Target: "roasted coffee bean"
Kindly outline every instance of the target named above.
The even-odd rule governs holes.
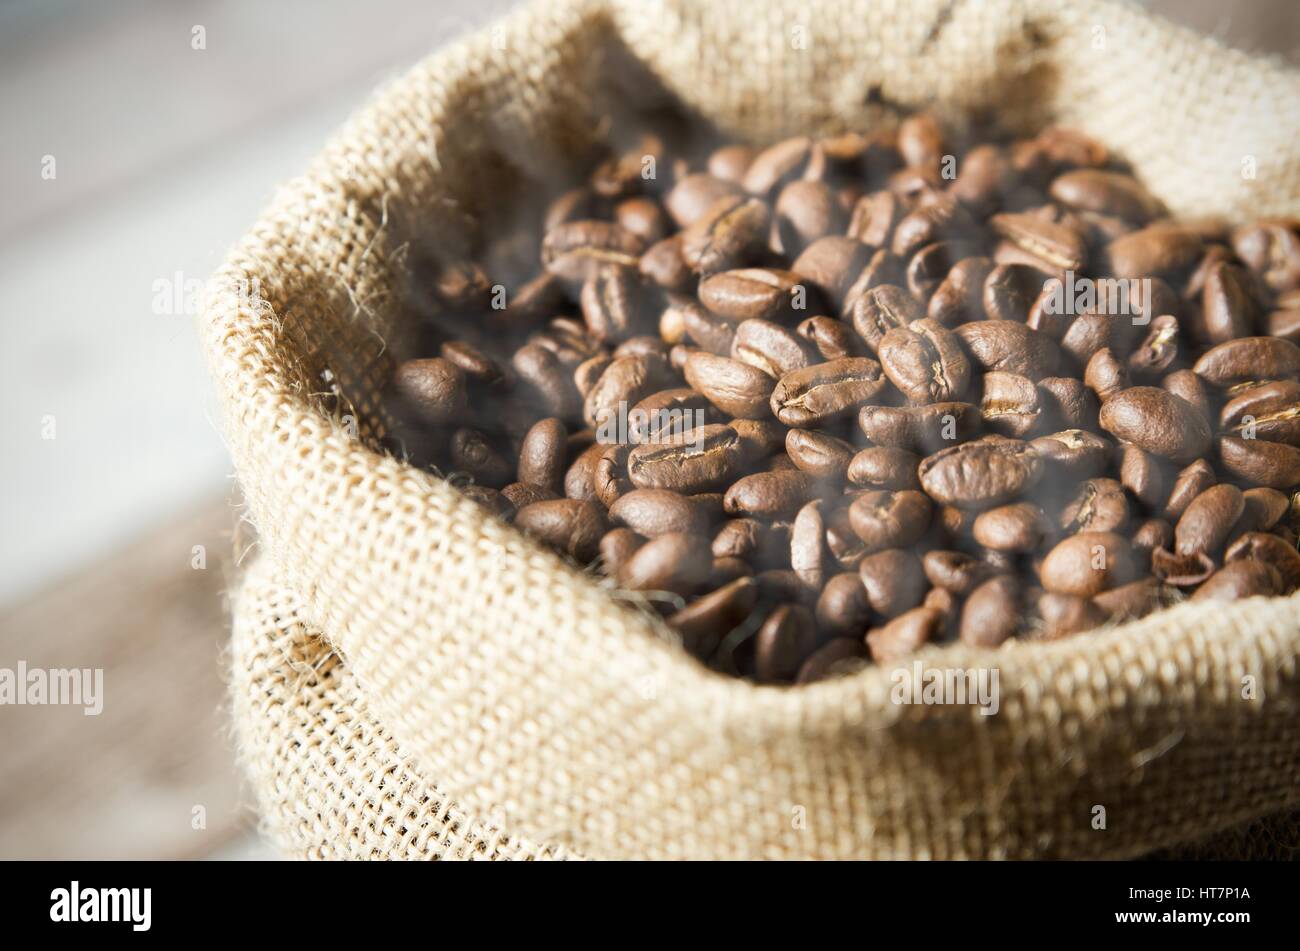
[[[603,534],[599,544],[599,553],[605,573],[612,575],[616,575],[629,558],[644,544],[646,539],[630,528],[618,526]]]
[[[638,271],[644,281],[670,292],[685,293],[691,290],[696,277],[682,256],[682,235],[679,233],[658,241],[651,245],[641,257],[638,264]],[[663,331],[663,316],[659,328]]]
[[[867,553],[889,548],[906,548],[916,543],[929,527],[933,507],[929,498],[920,491],[906,489],[897,491],[869,491],[856,496],[849,508],[849,520],[853,531],[863,543]]]
[[[642,239],[611,222],[593,219],[569,221],[556,225],[547,232],[542,243],[542,263],[546,269],[564,280],[578,284],[584,281],[602,264],[619,264],[635,268],[646,243]]]
[[[1109,615],[1089,598],[1050,592],[1044,592],[1037,601],[1038,615],[1041,625],[1035,635],[1036,639],[1057,640],[1095,629],[1107,621]]]
[[[1084,384],[1082,380],[1068,377],[1047,377],[1037,381],[1043,412],[1051,424],[1067,429],[1096,430],[1100,403],[1096,397]]]
[[[609,506],[609,516],[615,523],[626,526],[641,536],[654,537],[671,532],[682,533],[702,533],[708,528],[708,520],[703,510],[678,493],[661,489],[635,489],[621,496]]]
[[[1231,600],[1259,596],[1269,596],[1277,594],[1282,590],[1282,583],[1276,568],[1262,561],[1238,560],[1227,564],[1208,578],[1191,597],[1192,601],[1215,600]]]
[[[1250,289],[1250,279],[1244,270],[1225,261],[1213,265],[1207,273],[1202,294],[1202,309],[1200,335],[1207,343],[1218,344],[1238,338],[1250,337],[1261,315]]]
[[[719,409],[726,413],[740,418],[757,419],[765,416],[777,382],[767,374],[753,366],[733,359],[701,351],[692,354],[686,361],[685,376],[688,383]]]
[[[1293,378],[1300,375],[1300,347],[1288,340],[1272,337],[1247,337],[1221,343],[1206,352],[1193,366],[1194,372],[1212,386],[1223,388],[1254,381]]]
[[[790,538],[790,567],[810,591],[819,591],[824,582],[832,557],[826,545],[826,530],[821,500],[813,500],[804,505],[797,514],[791,527]]]
[[[516,511],[535,502],[551,500],[560,497],[559,493],[530,483],[515,482],[507,485],[500,490],[501,495],[507,500]]]
[[[1080,532],[1121,532],[1127,527],[1130,516],[1129,502],[1122,485],[1114,479],[1102,478],[1093,478],[1082,483],[1075,494],[1062,510],[1059,521],[1060,527],[1065,534],[1076,534]]]
[[[996,647],[1013,636],[1020,624],[1020,587],[1018,582],[1009,575],[1002,575],[990,579],[978,586],[966,599],[962,608],[959,631],[959,638],[962,643],[975,647]]]
[[[1117,358],[1109,347],[1104,347],[1094,353],[1088,362],[1084,372],[1084,384],[1094,392],[1100,402],[1104,404],[1110,397],[1130,387],[1127,366]]]
[[[1033,439],[1029,445],[1058,472],[1072,479],[1086,479],[1097,475],[1106,469],[1113,455],[1113,444],[1097,434],[1079,429],[1070,429]]]
[[[799,469],[819,479],[830,481],[841,481],[845,478],[850,462],[854,456],[854,449],[849,443],[832,435],[810,430],[791,429],[786,436],[786,452]]]
[[[880,627],[871,629],[866,636],[866,642],[872,658],[878,665],[887,665],[899,662],[914,653],[936,636],[941,629],[944,621],[943,613],[931,607],[918,607],[902,614]]]
[[[812,653],[802,664],[796,677],[796,684],[811,683],[853,674],[867,666],[869,654],[861,636],[832,638]]]
[[[818,426],[852,413],[879,393],[886,384],[880,364],[868,357],[835,360],[792,371],[782,376],[770,394],[770,407],[773,415],[785,425],[800,427]]]
[[[599,542],[610,527],[603,508],[598,502],[569,499],[557,499],[533,503],[518,510],[514,524],[523,531],[549,546],[584,564],[593,560],[599,552]]]
[[[1020,502],[997,507],[980,513],[973,523],[973,536],[980,545],[995,551],[1024,554],[1036,551],[1051,534],[1051,527],[1044,512],[1037,504],[1030,502]]]
[[[636,443],[653,441],[705,425],[711,416],[711,407],[703,395],[688,387],[675,387],[652,394],[636,404],[628,414],[627,431],[628,442]]]
[[[711,550],[715,558],[730,557],[742,558],[760,565],[769,558],[772,550],[780,548],[780,542],[772,543],[769,537],[771,532],[767,524],[756,519],[744,518],[726,519],[713,538]]]
[[[878,343],[878,356],[884,373],[899,391],[916,405],[959,400],[964,394],[970,379],[969,363],[955,335],[933,320],[922,319],[903,327],[891,328]]]
[[[427,359],[408,360],[398,366],[394,379],[395,388],[405,398],[422,420],[431,425],[441,425],[463,421],[467,410],[467,382],[465,373],[459,366],[444,358],[436,357]]]
[[[701,301],[710,311],[738,323],[750,319],[778,320],[791,317],[799,310],[807,310],[807,288],[796,274],[790,271],[762,268],[745,268],[712,274],[701,281],[698,292]]]
[[[1159,511],[1166,505],[1174,478],[1171,466],[1166,461],[1131,444],[1121,445],[1120,480],[1125,489],[1133,495],[1146,510]]]
[[[846,224],[847,212],[838,202],[830,186],[821,181],[800,180],[789,183],[781,189],[774,206],[772,250],[776,253],[793,257],[818,239],[841,232]]]
[[[1118,534],[1106,532],[1081,532],[1059,542],[1044,559],[1040,572],[1041,585],[1048,591],[1090,598],[1102,591],[1130,582],[1137,574],[1137,561],[1130,542]]]
[[[1269,289],[1277,293],[1293,291],[1300,287],[1300,233],[1294,220],[1266,219],[1234,229],[1230,239],[1234,252],[1259,277]]]
[[[636,355],[615,358],[601,375],[584,400],[584,418],[588,425],[599,427],[608,425],[629,407],[675,382],[668,363],[661,358]]]
[[[824,316],[815,316],[800,323],[796,329],[798,335],[811,343],[823,359],[830,360],[864,355],[866,351],[861,339],[843,322]]]
[[[918,472],[923,489],[934,499],[964,508],[989,508],[1013,499],[1036,484],[1042,473],[1042,459],[1028,443],[995,436],[951,447],[926,458],[921,462]]]
[[[871,606],[864,586],[858,572],[844,572],[830,577],[821,591],[816,604],[815,616],[820,629],[828,637],[848,637],[860,639],[864,635],[871,616]]]
[[[563,489],[568,432],[561,420],[551,417],[539,421],[530,428],[521,445],[516,477],[519,482],[529,483],[557,493]]]
[[[1174,486],[1169,493],[1169,498],[1165,502],[1165,516],[1177,521],[1196,497],[1219,480],[1213,467],[1203,459],[1199,459],[1182,470],[1174,480]]]
[[[994,574],[995,570],[986,562],[982,561],[967,553],[947,550],[934,550],[926,553],[922,561],[924,574],[931,584],[948,591],[959,597],[966,597],[980,584]]]
[[[862,450],[854,455],[848,464],[847,479],[855,485],[870,489],[891,490],[920,489],[920,484],[917,472],[921,459],[917,454],[901,449],[884,446],[878,446]]]
[[[729,181],[708,173],[692,173],[675,183],[664,198],[664,206],[678,228],[687,228],[701,218],[721,199],[740,196],[743,191],[735,181]]]
[[[708,158],[707,165],[708,173],[724,181],[739,183],[757,153],[753,148],[745,145],[733,144],[717,148]]]
[[[713,561],[709,576],[704,585],[705,589],[714,589],[725,585],[739,578],[753,576],[754,571],[747,561],[736,558],[719,558],[715,557]]]
[[[1232,477],[1260,486],[1283,490],[1291,489],[1300,484],[1300,447],[1256,439],[1247,440],[1233,436],[1220,436],[1217,441],[1219,464]]]
[[[987,274],[982,291],[982,303],[985,316],[990,320],[1009,320],[1027,323],[1032,307],[1042,292],[1045,274],[1033,267],[1022,264],[999,264]]]
[[[742,577],[699,597],[667,618],[668,623],[681,634],[685,648],[693,655],[705,659],[713,655],[722,639],[732,630],[743,623],[755,609],[760,591],[760,583],[752,577]]]
[[[953,238],[965,238],[971,236],[977,228],[966,209],[955,199],[949,196],[940,195],[908,212],[898,221],[893,233],[890,249],[896,255],[906,258],[925,246]]]
[[[989,223],[994,232],[1013,244],[1019,249],[1053,269],[1068,271],[1081,271],[1087,262],[1087,249],[1083,236],[1071,228],[1036,215],[1025,213],[1003,213],[992,216]]]
[[[814,620],[807,608],[798,604],[785,604],[777,607],[759,629],[754,638],[754,666],[756,679],[766,684],[792,680],[806,658],[812,653],[816,646]]]
[[[515,373],[536,398],[545,413],[568,422],[581,418],[583,402],[571,375],[553,352],[538,344],[528,344],[516,351],[513,357],[512,364]]]
[[[806,473],[796,470],[783,470],[756,473],[737,480],[726,491],[724,504],[727,514],[774,519],[794,517],[795,513],[812,497],[815,487],[814,479]]]
[[[764,198],[771,198],[777,190],[787,183],[798,179],[819,180],[824,176],[826,169],[825,156],[819,143],[809,137],[796,137],[774,144],[756,155],[746,170],[740,183],[749,194]]]
[[[636,487],[646,489],[665,489],[685,494],[705,492],[726,487],[740,468],[741,460],[740,436],[726,425],[710,424],[682,432],[663,436],[656,441],[639,445],[632,450],[628,458],[628,476]]]
[[[1154,576],[1165,584],[1180,588],[1192,588],[1202,583],[1214,573],[1217,566],[1215,560],[1206,552],[1195,552],[1191,554],[1177,554],[1165,548],[1156,548],[1151,551],[1151,570]]]
[[[814,346],[791,329],[771,321],[756,318],[745,320],[737,326],[731,345],[730,356],[735,359],[761,370],[775,379],[795,370],[803,369],[818,361],[818,355]]]
[[[1147,337],[1129,357],[1127,363],[1129,371],[1139,377],[1154,377],[1164,373],[1177,359],[1179,352],[1179,325],[1176,317],[1164,315],[1154,319]]]
[[[984,372],[996,371],[1014,373],[1036,381],[1052,375],[1056,370],[1059,360],[1058,348],[1051,338],[1016,321],[1002,320],[988,320],[963,324],[953,331],[965,344],[976,366]]]
[[[1273,529],[1290,508],[1290,499],[1283,493],[1271,488],[1253,488],[1243,492],[1245,508],[1242,518],[1234,528],[1234,535],[1252,531],[1265,531]]]
[[[859,566],[859,576],[866,591],[869,604],[874,612],[884,618],[892,618],[919,605],[924,597],[927,585],[921,562],[911,550],[894,548],[876,552],[863,558]]]
[[[580,452],[566,471],[564,479],[564,494],[566,498],[577,500],[594,500],[598,498],[596,482],[596,472],[602,457],[609,446],[595,442]]]
[[[727,423],[740,436],[742,459],[746,465],[752,465],[781,451],[785,444],[787,428],[770,417],[754,419],[732,419]]]
[[[869,246],[850,237],[829,234],[812,241],[795,259],[790,269],[812,287],[838,312],[843,305],[850,288],[870,262],[873,252]]]
[[[499,489],[511,481],[512,472],[510,465],[482,433],[471,428],[460,428],[453,433],[450,442],[452,468],[469,474],[477,484]]]
[[[1109,616],[1110,620],[1120,622],[1141,618],[1167,603],[1172,601],[1170,590],[1153,577],[1147,577],[1102,592],[1093,598],[1093,603]]]
[[[851,321],[855,330],[872,352],[876,352],[885,335],[892,329],[906,327],[915,321],[925,317],[924,311],[905,289],[889,284],[884,284],[865,291],[856,297],[851,308]]]
[[[618,573],[619,585],[628,590],[668,592],[685,597],[691,595],[707,578],[713,564],[708,540],[705,536],[691,533],[668,532],[648,541],[627,559]]]
[[[1190,502],[1175,526],[1175,552],[1183,556],[1202,552],[1213,555],[1221,550],[1233,527],[1244,512],[1245,504],[1242,492],[1235,486],[1228,484],[1218,484],[1205,489]]]
[[[1225,565],[1245,559],[1270,565],[1276,570],[1282,582],[1280,593],[1291,593],[1300,587],[1300,551],[1276,535],[1262,532],[1250,532],[1241,536],[1227,548],[1224,559]]]
[[[919,454],[932,453],[940,448],[975,438],[982,426],[982,417],[977,407],[967,403],[936,403],[917,407],[866,406],[861,409],[858,416],[859,429],[876,445],[902,449]]]
[[[1257,438],[1273,442],[1281,442],[1300,447],[1300,383],[1293,380],[1282,380],[1262,384],[1240,391],[1224,405],[1220,415],[1220,428],[1242,438]]]
[[[980,402],[980,410],[986,427],[996,433],[1015,438],[1027,438],[1037,427],[1042,414],[1039,392],[1033,381],[1026,377],[1011,373],[992,371],[983,375],[983,392]]]
[[[987,257],[977,256],[964,259],[954,264],[930,297],[927,310],[929,318],[945,326],[952,327],[970,320],[979,320],[984,313],[984,297],[987,281],[994,265]]]
[[[882,248],[889,243],[895,226],[904,213],[903,202],[890,191],[879,191],[862,197],[854,205],[847,232],[848,236],[869,247]]]
[[[768,207],[761,201],[740,196],[728,196],[717,200],[709,209],[682,232],[681,255],[686,264],[698,274],[706,275],[744,266],[757,258],[764,248],[769,227]]]
[[[1186,273],[1195,265],[1203,250],[1203,240],[1193,231],[1163,223],[1158,223],[1122,236],[1111,242],[1107,249],[1110,270],[1116,277],[1129,279],[1148,277],[1159,277],[1167,280]]]
[[[634,267],[622,264],[604,264],[594,268],[582,287],[580,300],[584,319],[592,335],[600,341],[619,341],[645,331],[649,316],[645,309],[638,272]]]
[[[1116,437],[1155,455],[1185,463],[1206,453],[1210,446],[1211,434],[1205,420],[1189,403],[1161,389],[1139,386],[1125,389],[1111,396],[1102,407],[1099,419],[1101,427]]]
[[[1160,214],[1159,202],[1135,179],[1129,175],[1089,168],[1070,171],[1056,177],[1051,184],[1050,193],[1054,199],[1071,208],[1124,218],[1140,224]]]

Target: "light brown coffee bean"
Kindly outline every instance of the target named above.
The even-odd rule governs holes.
[[[790,567],[810,591],[819,591],[824,581],[832,558],[826,544],[826,533],[821,500],[814,500],[805,504],[796,515],[790,531]]]
[[[1220,416],[1220,426],[1232,435],[1244,438],[1256,438],[1300,446],[1300,383],[1293,380],[1281,380],[1250,387],[1237,393],[1223,406]]]
[[[1050,194],[1054,199],[1072,208],[1120,217],[1139,224],[1160,214],[1159,202],[1132,176],[1121,173],[1092,169],[1077,169],[1058,176],[1051,183]]]
[[[1025,213],[1002,213],[993,216],[988,222],[995,233],[1014,244],[1019,249],[1053,268],[1062,270],[1081,271],[1087,262],[1086,244],[1081,234],[1066,225],[1048,220],[1039,216]]]
[[[431,425],[442,425],[465,421],[468,392],[466,375],[461,368],[447,359],[436,358],[408,360],[398,365],[394,378],[394,386],[424,421]]]
[[[1121,449],[1120,482],[1147,510],[1160,511],[1167,502],[1174,479],[1173,469],[1168,461],[1131,444],[1122,444]]]
[[[1230,475],[1253,485],[1283,490],[1289,490],[1300,484],[1300,447],[1257,439],[1247,440],[1232,436],[1220,436],[1217,441],[1217,446],[1220,466]]]
[[[854,484],[870,489],[889,490],[920,489],[920,484],[917,472],[921,459],[917,454],[902,449],[880,446],[860,450],[850,460],[847,471],[848,480]]]
[[[1275,293],[1285,293],[1300,288],[1300,232],[1294,220],[1282,219],[1263,219],[1256,222],[1238,227],[1232,232],[1231,243],[1236,254]]]
[[[897,448],[920,454],[929,454],[941,448],[972,439],[979,433],[982,426],[982,414],[973,404],[954,402],[908,407],[865,406],[858,413],[858,425],[865,436],[878,446]]]
[[[992,261],[986,257],[978,256],[961,260],[954,264],[934,291],[929,300],[927,310],[929,318],[949,327],[980,318],[984,315],[984,291],[988,277],[993,268]]]
[[[975,540],[982,546],[996,551],[1023,554],[1035,552],[1051,534],[1051,528],[1044,512],[1036,503],[1020,502],[993,508],[979,514],[975,520],[972,529]]]
[[[923,570],[930,583],[959,597],[966,597],[980,584],[995,573],[995,568],[967,553],[947,550],[934,550],[926,553],[923,559]]]
[[[868,632],[866,642],[872,658],[877,664],[883,666],[895,664],[911,655],[935,637],[942,627],[944,620],[943,613],[931,607],[917,607]]]
[[[676,182],[665,197],[664,205],[668,213],[679,228],[687,228],[704,216],[719,200],[742,195],[742,190],[736,182],[727,180],[708,173],[699,172],[688,175]]]
[[[911,550],[894,548],[876,552],[863,558],[859,566],[859,576],[867,594],[868,601],[873,611],[885,618],[893,618],[919,605],[924,597],[927,586],[921,562]]]
[[[795,332],[813,345],[824,360],[833,360],[848,357],[862,356],[866,354],[866,349],[862,341],[848,325],[831,317],[815,316],[800,323]]]
[[[616,524],[625,525],[639,535],[647,537],[656,537],[670,532],[685,533],[703,533],[708,527],[708,520],[703,510],[678,493],[662,489],[635,489],[619,497],[609,508],[609,516]]]
[[[1155,577],[1146,577],[1100,593],[1092,599],[1094,604],[1109,616],[1109,619],[1117,623],[1144,617],[1158,608],[1172,603],[1171,589],[1163,585]]]
[[[628,527],[618,527],[610,530],[603,535],[599,544],[599,553],[606,575],[616,576],[621,567],[633,553],[645,543],[645,539]]]
[[[1128,499],[1120,482],[1107,478],[1092,478],[1080,484],[1072,498],[1061,511],[1059,523],[1064,534],[1076,534],[1080,532],[1122,532],[1128,526],[1130,511]]]
[[[918,472],[922,486],[928,495],[941,502],[971,509],[989,508],[1011,500],[1036,484],[1042,473],[1042,459],[1028,443],[1001,437],[991,437],[948,448],[926,458],[921,462]]]
[[[1189,403],[1161,389],[1140,386],[1127,388],[1111,396],[1102,407],[1099,419],[1101,427],[1119,439],[1130,443],[1150,453],[1178,462],[1185,463],[1207,453],[1212,438],[1207,423]]]
[[[790,269],[804,281],[815,288],[837,313],[844,304],[848,291],[870,262],[873,252],[869,246],[850,237],[839,235],[827,235],[810,242],[795,259]]]
[[[865,291],[856,297],[851,307],[851,323],[870,351],[876,352],[885,335],[892,329],[906,327],[914,321],[924,318],[924,310],[903,288],[888,284],[884,284]]]
[[[645,247],[644,240],[609,221],[590,219],[563,222],[548,230],[542,242],[542,263],[547,270],[566,281],[581,285],[602,264],[618,264],[635,268]]]
[[[996,371],[1014,373],[1037,381],[1054,374],[1059,361],[1059,350],[1051,338],[1016,321],[1000,320],[987,320],[963,324],[954,331],[965,344],[975,365],[985,372]]]
[[[1290,341],[1272,337],[1247,337],[1221,343],[1206,352],[1193,367],[1194,372],[1210,385],[1222,388],[1253,381],[1287,379],[1300,376],[1300,347]]]
[[[597,556],[601,539],[610,527],[603,507],[596,502],[572,499],[558,499],[533,503],[518,510],[514,523],[519,529],[582,564],[589,563]]]
[[[1078,429],[1070,429],[1033,439],[1030,444],[1052,469],[1072,479],[1086,479],[1097,475],[1104,471],[1112,458],[1114,446],[1110,441],[1094,433]]]
[[[688,384],[726,414],[742,418],[757,419],[767,416],[770,399],[778,382],[757,368],[733,359],[701,351],[691,354],[685,365],[685,376]]]
[[[738,325],[732,342],[730,354],[732,358],[753,366],[777,380],[786,373],[807,367],[820,360],[816,348],[793,330],[774,322],[761,319],[748,319]]]
[[[762,198],[770,198],[785,184],[799,179],[810,180],[819,180],[825,175],[826,167],[825,156],[819,143],[809,137],[796,137],[779,142],[758,153],[749,165],[741,181],[742,186],[749,194]]]
[[[769,212],[766,204],[756,199],[739,196],[729,196],[718,199],[704,214],[682,231],[681,257],[696,274],[706,275],[741,267],[756,259],[763,252],[769,227]]]
[[[1072,595],[1045,592],[1038,599],[1037,606],[1041,627],[1033,637],[1039,640],[1056,640],[1093,630],[1106,622],[1109,616],[1090,599]]]
[[[528,483],[515,482],[501,488],[501,495],[517,510],[535,502],[554,499],[559,497],[559,493]]]
[[[1245,509],[1242,520],[1234,530],[1234,534],[1243,531],[1243,523],[1247,526],[1244,531],[1266,531],[1275,527],[1279,521],[1290,509],[1290,499],[1283,493],[1271,488],[1255,488],[1246,490],[1243,494]]]
[[[983,582],[966,599],[962,608],[959,630],[959,638],[962,643],[974,647],[997,647],[1014,635],[1020,623],[1020,587],[1018,582],[1009,575],[1001,575]]]
[[[1151,551],[1151,571],[1156,578],[1165,584],[1179,588],[1193,588],[1202,583],[1214,573],[1217,567],[1215,560],[1208,553],[1198,552],[1186,555],[1177,554],[1165,548],[1156,548]]]
[[[1107,399],[1130,386],[1127,365],[1119,360],[1109,347],[1104,347],[1094,353],[1088,362],[1084,372],[1084,384],[1094,392],[1101,403],[1105,403]]]
[[[812,683],[851,675],[865,668],[868,664],[869,653],[861,636],[832,638],[812,653],[802,664],[796,677],[796,684]]]
[[[1027,438],[1038,426],[1042,411],[1038,389],[1031,379],[1016,374],[993,371],[983,375],[983,391],[980,403],[980,410],[986,427],[996,433],[1015,438]]]
[[[804,427],[820,426],[854,412],[862,405],[877,395],[886,385],[880,364],[870,358],[860,357],[830,361],[787,373],[780,378],[770,395],[770,409],[777,419],[789,426]]]
[[[739,183],[757,153],[755,149],[745,145],[735,144],[720,147],[710,154],[707,163],[708,173],[724,181]]]
[[[1176,317],[1166,314],[1155,318],[1151,323],[1148,335],[1128,358],[1127,364],[1130,371],[1139,378],[1154,378],[1164,374],[1178,358],[1180,350],[1180,326]]]
[[[793,258],[814,242],[826,236],[842,232],[847,222],[848,212],[838,202],[831,188],[825,182],[801,180],[788,183],[781,189],[774,206],[772,251]]]
[[[1168,280],[1190,271],[1200,257],[1204,246],[1202,240],[1195,232],[1163,223],[1157,223],[1122,236],[1111,242],[1107,248],[1111,274],[1121,278],[1159,277]]]
[[[1228,546],[1225,555],[1225,565],[1241,560],[1250,560],[1270,565],[1276,570],[1282,583],[1279,594],[1290,594],[1300,587],[1300,551],[1276,535],[1262,532],[1248,532]]]
[[[684,647],[695,656],[706,659],[713,655],[723,637],[746,620],[756,607],[760,589],[759,581],[751,577],[741,577],[715,590],[701,596],[668,617],[666,622],[682,636]]]
[[[758,630],[754,640],[754,666],[756,679],[761,683],[778,683],[792,680],[804,661],[816,647],[815,625],[811,614],[806,607],[798,604],[785,604],[777,607]]]
[[[619,585],[628,590],[670,592],[685,598],[695,592],[708,576],[712,567],[712,557],[708,539],[703,535],[678,532],[668,532],[646,542],[625,562],[618,574]]]
[[[1251,293],[1250,278],[1244,270],[1229,262],[1222,261],[1211,266],[1207,272],[1202,293],[1202,308],[1199,335],[1206,343],[1218,344],[1238,338],[1251,337],[1262,315],[1258,304]]]
[[[773,519],[793,518],[800,508],[811,499],[815,488],[814,480],[806,473],[796,470],[783,470],[756,473],[737,480],[726,491],[724,504],[727,514]]]
[[[829,434],[810,430],[790,429],[786,437],[786,452],[799,469],[819,479],[829,481],[843,481],[854,452],[853,447],[845,441]]]
[[[1257,596],[1271,596],[1280,593],[1283,584],[1274,566],[1264,562],[1248,560],[1238,560],[1227,564],[1208,578],[1192,595],[1191,600],[1196,601],[1216,600],[1228,601]]]
[[[857,496],[848,509],[849,521],[853,531],[863,543],[865,554],[889,548],[905,548],[917,543],[929,527],[933,509],[930,499],[922,492],[907,489],[896,491],[868,491]]]
[[[698,293],[700,301],[712,312],[738,323],[749,319],[788,320],[798,311],[808,309],[807,295],[808,290],[797,274],[791,271],[767,268],[744,268],[713,273],[701,280]]]
[[[726,487],[740,469],[742,451],[738,434],[727,425],[709,424],[679,433],[665,435],[656,441],[636,446],[628,456],[628,476],[636,487],[646,489],[665,489],[685,494],[705,492]]]
[[[1045,589],[1052,592],[1088,597],[1133,580],[1137,572],[1137,561],[1130,542],[1119,534],[1103,532],[1082,532],[1060,541],[1044,559],[1040,572],[1040,580]]]
[[[1175,553],[1182,555],[1189,555],[1201,552],[1214,555],[1221,550],[1233,527],[1244,512],[1245,504],[1241,489],[1226,483],[1212,486],[1199,493],[1189,504],[1175,526]]]
[[[889,380],[914,404],[925,404],[960,400],[969,384],[970,366],[956,336],[936,321],[922,318],[904,327],[891,328],[881,339],[877,347],[880,364]]]

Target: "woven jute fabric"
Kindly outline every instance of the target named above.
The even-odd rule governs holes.
[[[419,262],[458,255],[499,210],[558,190],[629,116],[671,104],[692,118],[760,143],[791,132],[868,128],[924,106],[955,117],[983,111],[1020,130],[1052,121],[1083,128],[1122,154],[1175,212],[1236,218],[1300,211],[1300,78],[1110,2],[731,2],[566,0],[533,5],[431,57],[377,96],[276,199],[217,274],[201,324],[231,452],[260,548],[237,594],[232,683],[237,736],[269,831],[288,853],[311,856],[556,856],[676,858],[1133,856],[1186,844],[1300,805],[1300,597],[1178,607],[1138,622],[1055,644],[1013,642],[995,652],[930,647],[919,656],[928,667],[997,669],[1001,708],[991,717],[971,706],[894,704],[888,669],[801,688],[765,688],[713,674],[686,656],[666,628],[466,499],[450,484],[375,450],[386,424],[379,396],[421,303]]]

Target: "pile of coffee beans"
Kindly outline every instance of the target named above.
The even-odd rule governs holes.
[[[690,652],[716,668],[762,682],[808,682],[869,663],[894,663],[927,643],[954,640],[990,649],[1013,637],[1052,640],[1146,614],[1177,601],[1288,594],[1300,587],[1296,497],[1300,475],[1300,221],[1271,219],[1236,227],[1212,220],[1176,220],[1099,142],[1061,128],[1025,140],[944,129],[931,115],[914,115],[893,131],[786,140],[759,151],[736,143],[678,152],[654,135],[597,165],[586,182],[554,199],[531,235],[540,262],[535,275],[506,287],[477,259],[438,262],[423,289],[436,304],[421,355],[398,366],[392,385],[401,448],[415,462],[453,477],[484,507],[662,612]]]

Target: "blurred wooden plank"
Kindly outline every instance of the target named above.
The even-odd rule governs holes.
[[[0,668],[15,669],[21,659],[31,668],[103,668],[103,713],[94,717],[73,706],[0,706],[0,858],[188,858],[214,853],[248,832],[254,822],[243,806],[229,738],[222,667],[228,624],[223,596],[229,580],[235,512],[226,499],[209,503],[0,616]],[[194,569],[195,546],[202,546],[207,566]],[[204,811],[204,823],[195,822],[196,808]]]

